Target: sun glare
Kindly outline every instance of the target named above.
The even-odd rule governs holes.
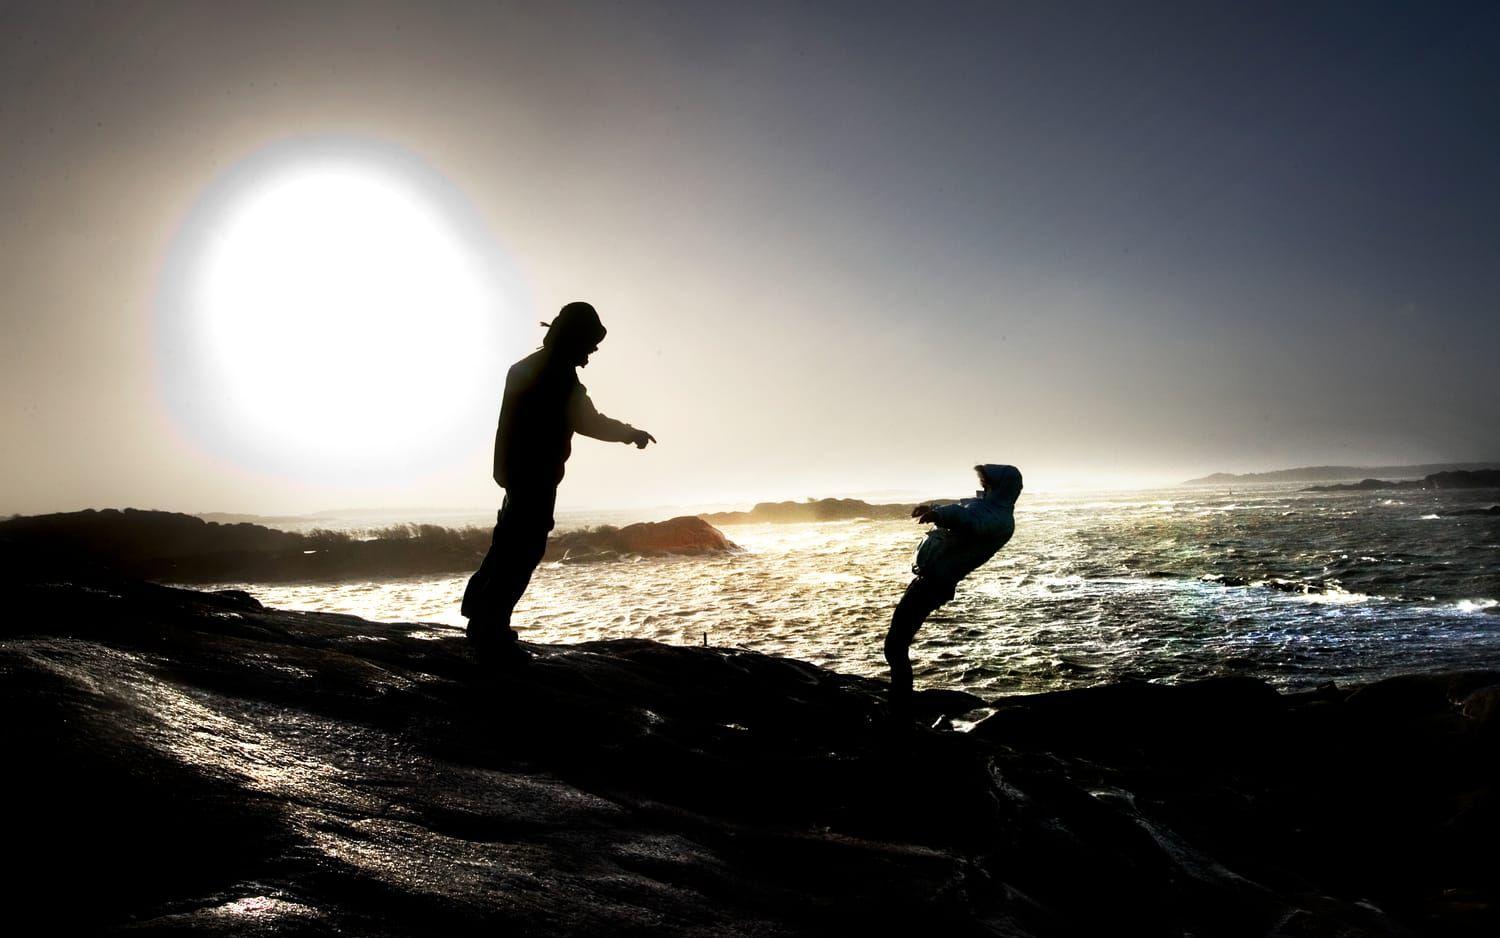
[[[434,197],[432,181],[408,167],[347,153],[320,153],[304,159],[283,158],[233,180],[207,200],[196,223],[185,228],[163,303],[164,337],[162,366],[176,414],[215,451],[246,467],[309,482],[388,484],[449,467],[459,453],[480,448],[487,441],[477,429],[492,421],[497,370],[510,358],[509,334],[522,308],[509,282],[498,272],[494,246],[450,198]]]

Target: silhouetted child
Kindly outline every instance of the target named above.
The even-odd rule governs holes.
[[[912,566],[915,576],[896,607],[884,644],[884,654],[890,668],[890,698],[893,712],[902,715],[909,714],[913,681],[908,649],[917,631],[931,613],[954,596],[957,582],[991,558],[1011,537],[1014,531],[1013,507],[1023,487],[1020,470],[1008,465],[987,464],[974,467],[983,487],[973,498],[942,506],[918,505],[911,514],[920,523],[934,524],[919,547]]]

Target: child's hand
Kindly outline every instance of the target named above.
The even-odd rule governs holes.
[[[934,506],[927,504],[919,504],[913,508],[911,515],[919,524],[926,524],[932,522],[935,510]]]

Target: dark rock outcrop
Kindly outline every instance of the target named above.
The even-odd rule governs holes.
[[[127,508],[94,510],[16,517],[0,521],[0,540],[24,546],[28,551],[110,562],[135,575],[134,565],[219,552],[256,552],[301,549],[308,546],[304,536],[251,523],[212,523],[188,514]]]
[[[1500,505],[1493,505],[1486,508],[1468,509],[1450,512],[1448,514],[1454,516],[1500,516]]]
[[[63,579],[14,555],[3,564],[8,615],[0,626],[0,693],[5,723],[9,908],[12,921],[45,920],[51,932],[422,935],[755,935],[870,934],[997,935],[1298,935],[1495,934],[1499,887],[1496,751],[1487,732],[1495,672],[1416,677],[1288,696],[1252,681],[1226,680],[1178,687],[1132,684],[994,701],[995,713],[967,734],[893,726],[878,683],[756,653],[626,640],[534,648],[528,668],[500,675],[475,667],[454,631],[257,608],[247,597],[173,589],[101,574]],[[960,694],[919,696],[925,722],[976,702]]]
[[[1336,484],[1324,486],[1313,486],[1304,490],[1309,492],[1354,491],[1372,491],[1392,489],[1419,489],[1424,487],[1422,480],[1390,481],[1372,478],[1368,478],[1356,483]]]
[[[1436,473],[1425,477],[1423,487],[1431,489],[1464,489],[1500,487],[1500,469],[1476,471],[1453,471]]]
[[[681,516],[666,521],[637,523],[618,528],[608,526],[559,534],[549,539],[546,559],[574,561],[610,559],[628,554],[655,555],[667,554],[684,555],[727,553],[740,549],[713,526],[697,517]]]

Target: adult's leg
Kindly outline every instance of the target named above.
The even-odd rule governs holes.
[[[909,647],[915,635],[931,612],[953,597],[954,585],[940,583],[918,576],[911,581],[893,613],[892,622],[884,641],[884,655],[890,669],[890,699],[893,711],[903,714],[909,712],[913,687],[913,673],[909,658]]]
[[[493,608],[503,620],[508,637],[514,641],[516,634],[510,625],[512,611],[528,586],[535,569],[543,559],[549,534],[554,524],[553,513],[555,489],[541,492],[521,492],[513,504],[508,496],[509,514],[502,523],[508,547],[503,565],[498,569],[493,589]]]
[[[496,573],[503,563],[502,557],[505,552],[505,541],[501,524],[504,517],[504,507],[497,514],[497,523],[492,533],[491,544],[475,573],[469,578],[461,603],[461,614],[469,620],[467,634],[470,640],[478,640],[483,636],[493,619],[490,610],[492,605],[491,590]]]
[[[475,641],[513,643],[517,637],[510,625],[511,614],[545,552],[548,535],[553,526],[554,489],[520,490],[508,491],[495,528],[490,549],[480,567],[467,586],[462,611],[469,619],[469,637]]]

